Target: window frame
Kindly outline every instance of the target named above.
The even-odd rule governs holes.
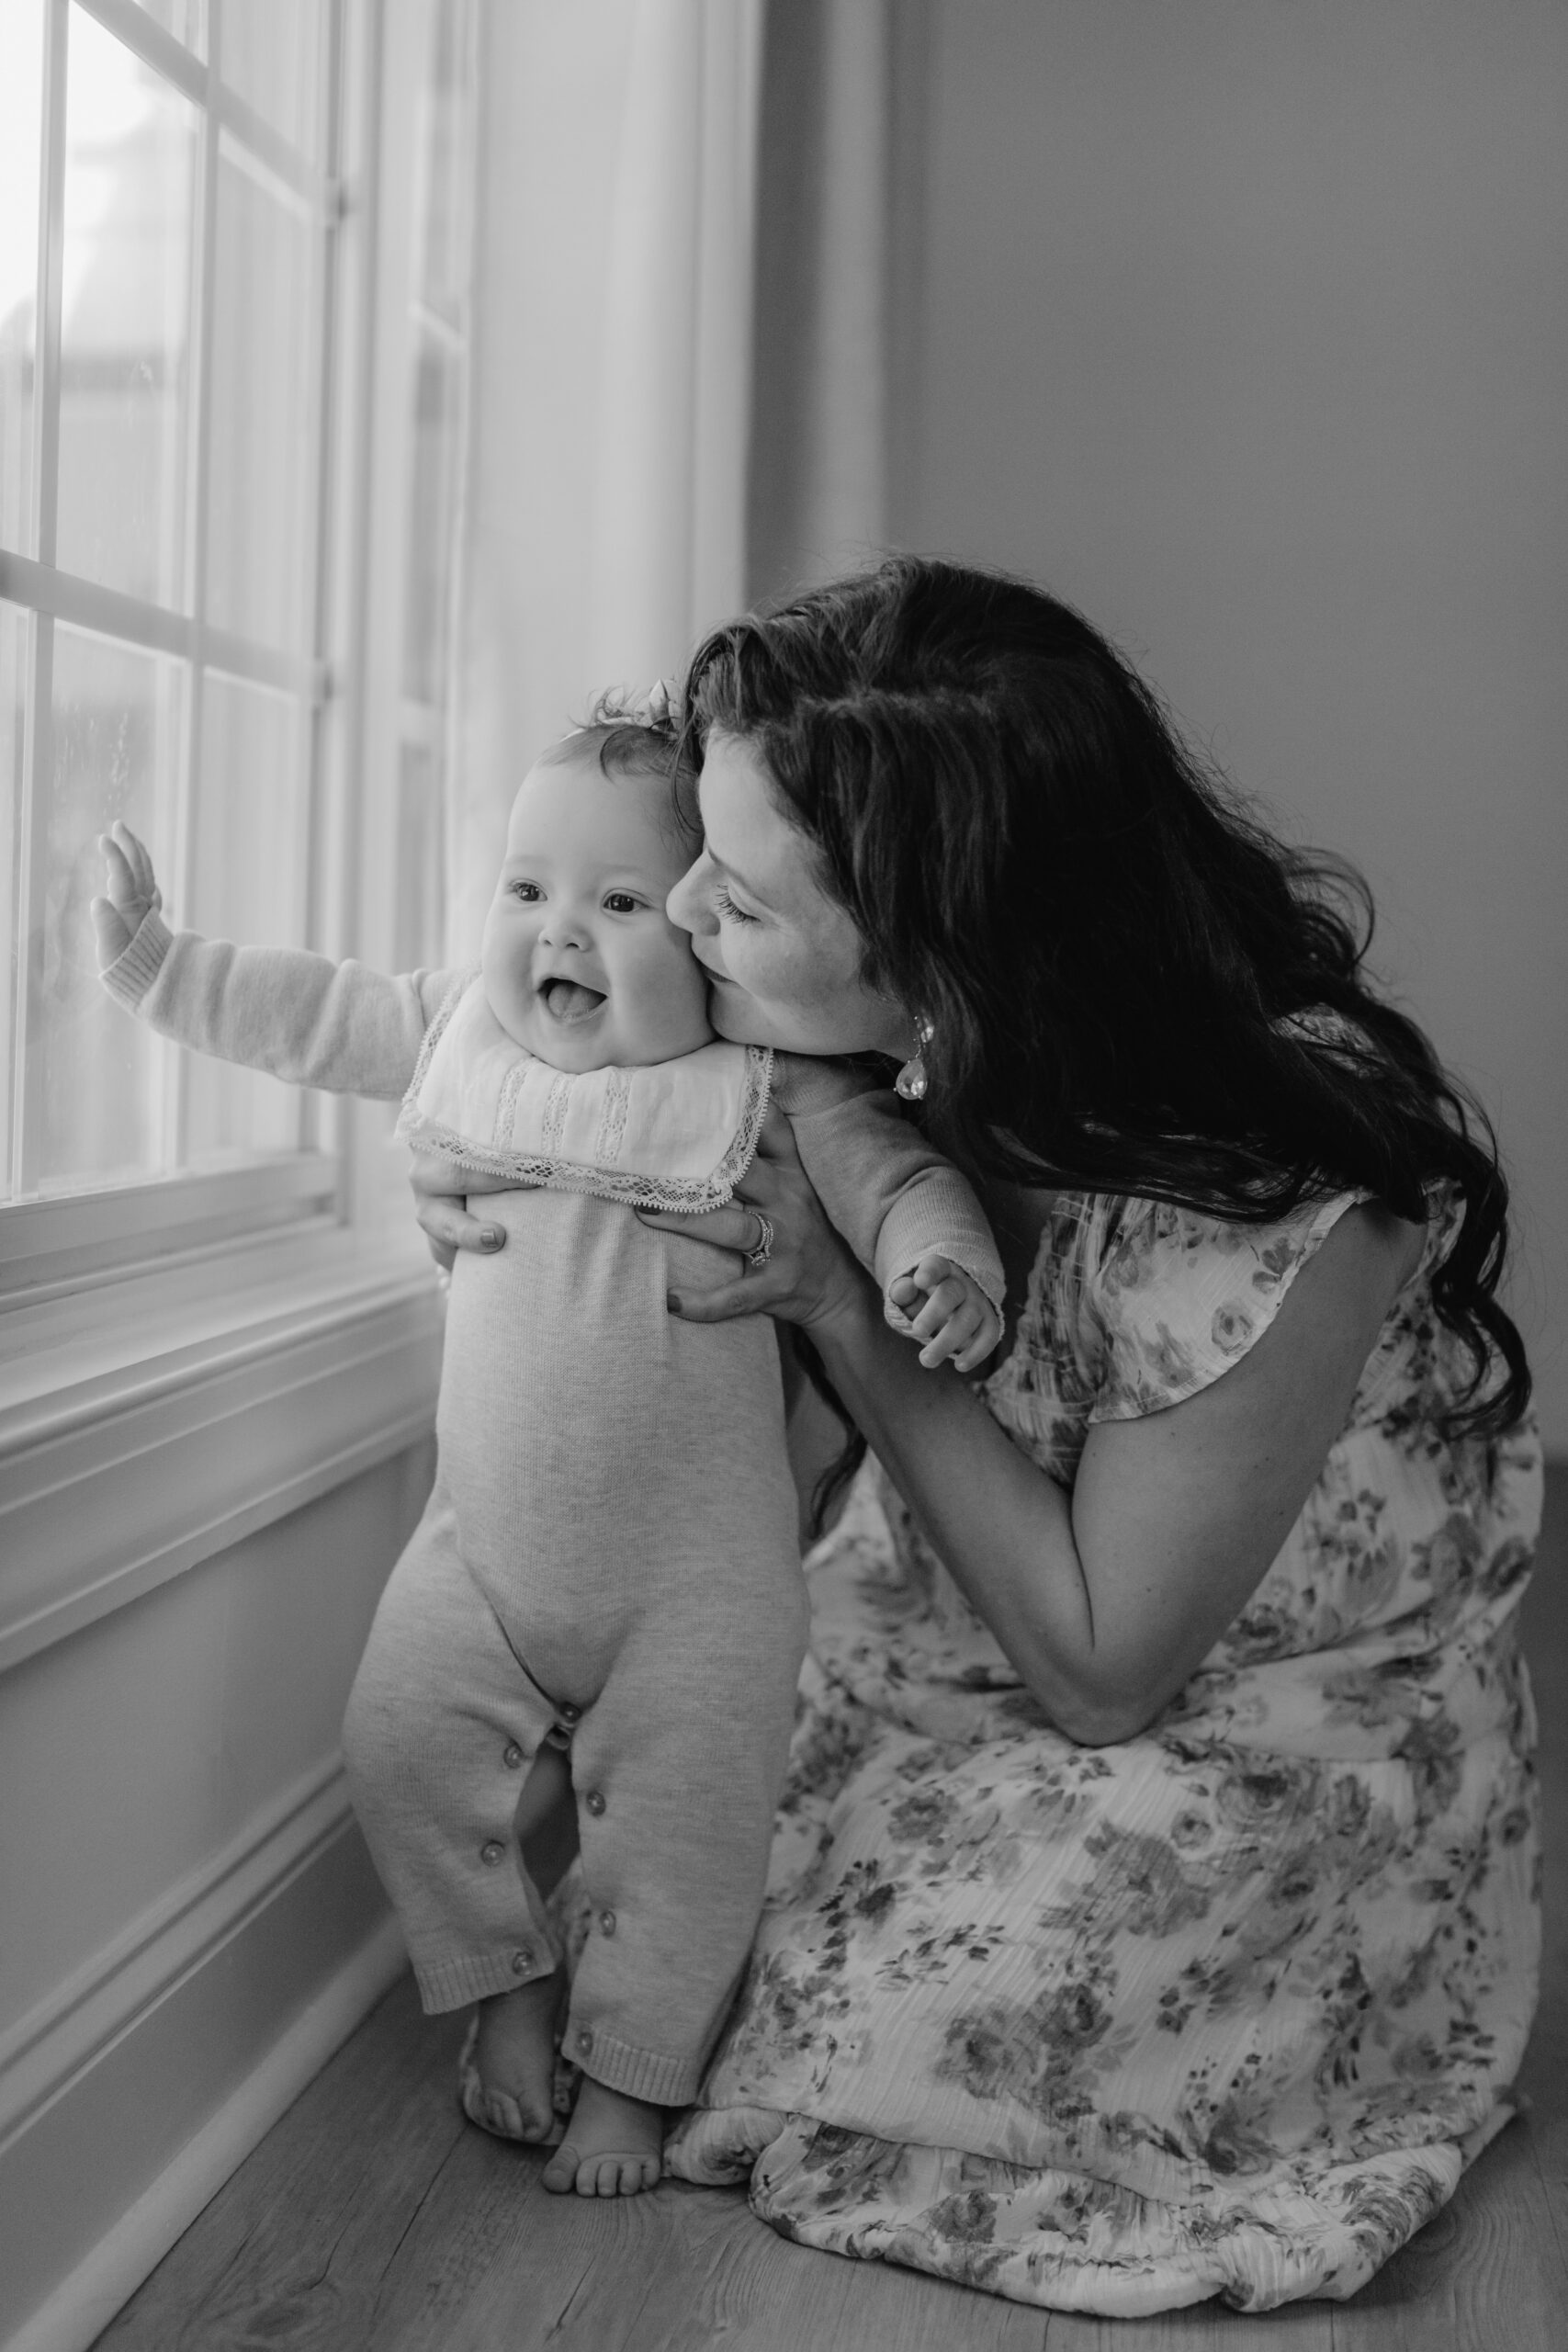
[[[175,804],[175,841],[189,839],[188,811],[200,789],[202,702],[209,673],[286,690],[299,699],[310,738],[304,783],[308,938],[331,952],[341,929],[313,884],[351,746],[340,707],[354,685],[357,615],[346,580],[369,518],[338,457],[354,446],[342,392],[354,375],[355,311],[369,323],[368,288],[353,281],[372,265],[377,239],[378,177],[354,152],[377,111],[351,84],[379,74],[380,8],[374,0],[324,0],[322,165],[315,166],[222,80],[222,0],[208,0],[205,55],[185,45],[133,0],[46,0],[34,379],[32,549],[0,548],[0,595],[19,614],[28,695],[17,820],[14,1041],[24,1038],[43,944],[28,912],[44,899],[46,842],[39,813],[47,804],[51,772],[54,629],[62,622],[112,643],[180,658],[187,679]],[[61,569],[57,563],[68,27],[74,5],[196,107],[197,149],[188,345],[191,392],[185,503],[186,611],[144,599]],[[317,300],[313,425],[309,653],[299,654],[215,625],[205,616],[220,147],[227,137],[308,208]],[[294,1218],[342,1222],[352,1214],[341,1120],[301,1094],[295,1150],[203,1172],[179,1170],[185,1111],[185,1057],[167,1048],[158,1118],[172,1173],[39,1194],[28,1150],[42,1075],[39,1057],[12,1051],[11,1098],[0,1121],[11,1182],[0,1207],[0,1302],[54,1283],[85,1230],[94,1238],[79,1278],[96,1280],[191,1247],[193,1216],[199,1236]],[[168,895],[177,908],[186,878],[177,854]]]

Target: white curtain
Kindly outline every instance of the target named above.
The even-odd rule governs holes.
[[[464,660],[453,809],[452,952],[471,953],[491,888],[510,799],[534,752],[578,718],[596,686],[677,672],[702,630],[744,603],[756,159],[763,0],[486,0],[484,119],[475,299],[476,341],[463,607]]]

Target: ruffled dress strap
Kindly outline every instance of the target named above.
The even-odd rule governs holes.
[[[1100,1336],[1096,1392],[1088,1418],[1091,1423],[1139,1418],[1179,1403],[1211,1385],[1246,1354],[1273,1320],[1294,1282],[1346,1212],[1372,1196],[1364,1191],[1347,1190],[1304,1201],[1294,1212],[1267,1224],[1243,1225],[1142,1198],[1122,1202],[1107,1219],[1099,1260],[1088,1273],[1088,1300]]]

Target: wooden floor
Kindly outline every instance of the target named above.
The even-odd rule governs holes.
[[[455,2105],[452,2078],[461,2019],[422,2022],[408,1984],[392,1994],[229,2182],[102,2337],[107,2352],[1568,2352],[1568,1476],[1558,1477],[1549,1505],[1548,1537],[1527,1619],[1540,1711],[1549,1859],[1547,1958],[1540,2018],[1523,2078],[1534,2107],[1483,2155],[1449,2207],[1352,2303],[1297,2303],[1263,2317],[1242,2318],[1211,2304],[1149,2322],[1100,2322],[1025,2308],[910,2273],[790,2246],[750,2216],[741,2193],[664,2184],[654,2194],[607,2205],[547,2196],[539,2186],[540,2159],[465,2126]]]

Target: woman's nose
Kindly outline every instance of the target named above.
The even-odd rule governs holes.
[[[675,885],[667,898],[666,910],[669,918],[673,923],[694,934],[716,932],[717,922],[703,884],[704,872],[708,861],[704,854],[687,871]]]

